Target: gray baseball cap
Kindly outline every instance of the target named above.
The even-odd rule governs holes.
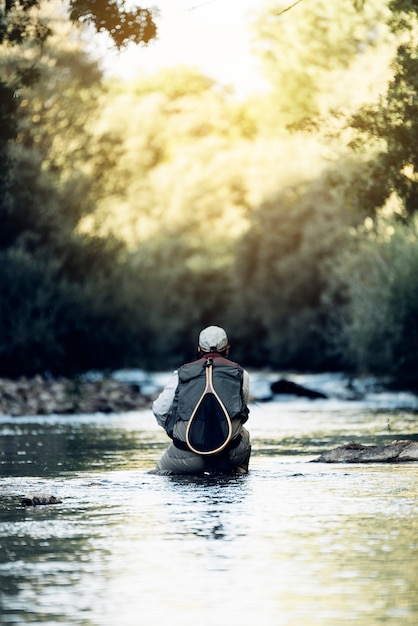
[[[225,330],[220,327],[216,326],[209,326],[201,331],[199,338],[199,348],[204,352],[208,352],[215,351],[220,352],[229,347],[228,338]]]

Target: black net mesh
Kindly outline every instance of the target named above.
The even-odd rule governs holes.
[[[197,452],[207,453],[218,449],[227,441],[229,433],[229,426],[227,418],[220,404],[215,395],[211,393],[207,393],[203,397],[201,402],[195,414],[191,420],[188,433],[188,442]]]

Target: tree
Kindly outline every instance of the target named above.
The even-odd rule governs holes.
[[[75,39],[56,19],[53,34],[40,46],[31,39],[18,46],[3,45],[3,54],[0,62],[5,80],[0,95],[4,95],[0,108],[2,119],[2,156],[5,166],[1,173],[0,214],[2,225],[0,232],[0,263],[3,269],[0,284],[0,374],[14,376],[49,371],[53,374],[73,374],[93,368],[121,367],[139,356],[144,324],[137,325],[137,312],[144,306],[135,279],[125,264],[127,250],[113,237],[86,236],[78,231],[79,217],[94,210],[98,198],[110,184],[108,172],[117,153],[117,142],[112,136],[93,133],[92,120],[102,93],[100,83],[101,75],[96,62],[90,60]],[[18,76],[20,80],[18,89],[11,86]]]
[[[333,321],[336,325],[333,337],[343,366],[358,374],[370,374],[391,376],[405,386],[409,380],[416,383],[418,351],[418,291],[416,278],[418,270],[417,222],[415,217],[410,224],[395,223],[380,217],[372,230],[360,229],[332,265],[327,296],[332,313]]]
[[[289,11],[279,11],[277,2],[269,3],[255,24],[254,50],[261,60],[265,75],[272,86],[279,124],[299,126],[314,116],[327,113],[340,103],[342,74],[360,57],[365,57],[370,50],[375,50],[386,41],[388,31],[386,21],[388,17],[387,0],[369,0],[360,3],[353,0],[341,0],[337,3],[324,0],[318,0],[312,3],[300,2]]]
[[[137,7],[131,10],[126,9],[126,0],[68,0],[68,11],[69,19],[75,23],[92,25],[97,32],[107,32],[118,50],[131,42],[137,44],[146,44],[156,36],[157,30],[154,18],[155,11]],[[48,23],[35,13],[47,0],[4,0],[3,8],[0,12],[0,43],[8,42],[13,45],[21,45],[25,40],[32,39],[41,45],[52,33],[52,29]]]
[[[386,202],[392,193],[396,193],[400,199],[405,212],[404,217],[412,216],[418,209],[418,122],[416,113],[418,106],[418,58],[415,45],[409,44],[399,46],[396,58],[393,64],[394,76],[388,86],[387,93],[379,99],[377,104],[364,107],[353,116],[350,123],[359,134],[353,145],[357,148],[372,139],[376,142],[378,152],[370,166],[370,179],[380,197],[380,202],[371,208],[378,209]]]
[[[118,187],[100,201],[94,220],[99,232],[117,232],[133,247],[154,236],[159,240],[161,232],[183,233],[194,239],[194,259],[222,258],[234,232],[239,233],[247,210],[244,164],[252,152],[250,140],[254,134],[253,125],[240,104],[231,103],[228,93],[214,87],[213,81],[195,70],[180,69],[159,72],[150,78],[128,84],[112,84],[101,108],[100,125],[121,141],[121,153],[112,173]]]
[[[76,188],[80,190],[79,198],[73,204],[74,217],[78,222],[79,216],[89,210],[89,197],[85,183],[87,174],[91,181],[96,177],[95,187],[98,193],[98,183],[104,184],[104,155],[115,154],[117,141],[114,136],[103,136],[101,150],[92,154],[88,137],[84,132],[87,108],[91,111],[95,101],[89,93],[80,109],[79,103],[88,88],[98,83],[100,75],[97,64],[79,56],[71,47],[62,48],[59,42],[59,33],[63,20],[59,10],[68,9],[70,21],[79,24],[92,24],[96,30],[109,32],[117,49],[132,41],[146,43],[157,34],[152,10],[138,8],[127,11],[125,0],[108,0],[102,3],[91,0],[73,0],[60,7],[48,0],[5,0],[0,9],[0,44],[2,48],[2,79],[0,85],[0,118],[1,126],[0,149],[0,195],[4,212],[10,195],[10,169],[14,158],[28,160],[29,143],[34,142],[42,155],[39,162],[41,179],[45,178],[45,169],[56,174],[64,169],[64,159],[67,154],[66,167],[72,164],[73,174],[78,173],[79,179]],[[71,101],[73,106],[62,106],[64,91],[67,104]],[[11,146],[19,127],[18,143]],[[86,172],[86,160],[91,171]],[[51,53],[56,45],[56,55]]]
[[[346,161],[337,168],[331,168],[315,180],[296,183],[282,190],[252,214],[250,227],[239,242],[234,271],[235,277],[235,326],[242,334],[239,345],[250,361],[257,365],[268,363],[278,368],[318,369],[337,365],[330,349],[328,310],[324,298],[327,291],[330,268],[345,246],[349,235],[349,227],[361,221],[361,215],[356,210],[348,211],[350,181],[355,180],[358,167]]]
[[[61,22],[61,34],[56,23],[56,34],[44,44],[40,52],[35,45],[26,44],[8,51],[0,59],[1,73],[10,85],[24,64],[29,64],[37,75],[37,80],[21,83],[17,91],[8,86],[6,93],[13,108],[9,118],[9,141],[4,144],[4,154],[8,155],[7,175],[4,179],[10,201],[8,210],[3,214],[3,226],[0,237],[3,246],[11,246],[27,233],[31,233],[32,245],[34,234],[44,245],[64,231],[71,232],[77,225],[81,216],[93,209],[94,199],[99,194],[100,182],[105,180],[103,159],[111,160],[110,137],[93,137],[90,120],[96,110],[101,91],[100,83],[101,75],[96,62],[89,59],[73,41],[68,30]]]
[[[418,126],[416,113],[418,105],[418,73],[417,32],[418,2],[411,0],[393,0],[388,4],[392,12],[388,23],[398,44],[392,64],[392,75],[385,92],[376,102],[363,107],[348,121],[357,134],[352,143],[354,150],[369,148],[372,142],[375,148],[369,164],[370,180],[375,191],[364,196],[364,201],[373,212],[381,208],[391,197],[396,196],[399,200],[398,217],[408,220],[418,209]],[[381,201],[370,205],[370,199],[374,200],[378,195]]]

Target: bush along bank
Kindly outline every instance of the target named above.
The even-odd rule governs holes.
[[[95,381],[84,381],[77,379],[63,379],[57,380],[45,379],[40,376],[29,378],[23,377],[16,380],[0,379],[0,414],[13,416],[34,415],[90,413],[109,413],[133,411],[150,407],[153,398],[149,395],[142,394],[139,385],[130,383],[121,382],[110,379],[102,379]]]

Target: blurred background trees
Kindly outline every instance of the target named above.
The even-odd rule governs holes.
[[[129,82],[103,78],[99,60],[89,55],[80,25],[107,31],[117,49],[132,40],[144,45],[156,35],[156,16],[144,9],[126,9],[124,3],[17,1],[4,3],[0,32],[0,217],[0,374],[14,376],[37,373],[68,374],[125,367],[167,368],[194,357],[198,332],[207,323],[225,325],[234,347],[233,356],[248,366],[308,370],[340,369],[409,379],[415,376],[418,355],[417,228],[417,68],[416,47],[418,3],[376,0],[300,3],[287,12],[284,2],[265,2],[254,24],[254,48],[261,60],[271,87],[267,93],[242,99],[193,68],[181,67]],[[107,5],[106,20],[99,12]]]

